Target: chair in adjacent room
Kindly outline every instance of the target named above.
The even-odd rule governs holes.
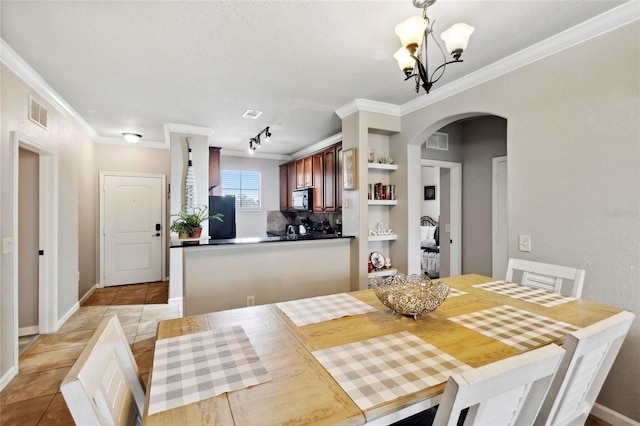
[[[145,394],[143,383],[130,347],[117,317],[113,316],[103,319],[61,385],[61,391],[76,424],[81,425],[121,425],[139,424],[144,410]]]
[[[563,282],[566,281],[571,287],[569,295],[580,299],[582,291],[585,273],[585,270],[576,268],[549,264],[519,259],[509,258],[505,281],[513,281],[514,271],[522,271],[522,275],[521,284],[540,289],[557,293],[562,293]]]
[[[457,424],[461,413],[468,408],[463,425],[530,425],[534,422],[565,351],[554,344],[546,346],[477,368],[461,373],[450,375],[432,425],[441,426],[453,426]]]
[[[583,425],[591,410],[635,316],[631,312],[624,311],[620,313],[579,330],[566,336],[562,346],[566,352],[556,376],[552,384],[535,424],[540,425]]]

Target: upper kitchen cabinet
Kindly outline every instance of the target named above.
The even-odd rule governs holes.
[[[209,183],[208,188],[211,193],[212,189],[220,185],[220,147],[209,147]]]
[[[280,166],[280,207],[283,211],[291,209],[291,193],[295,188],[314,187],[313,212],[334,212],[340,210],[342,193],[338,185],[339,169],[338,153],[342,151],[340,143],[306,157],[284,164]]]

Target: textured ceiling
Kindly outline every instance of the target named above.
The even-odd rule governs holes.
[[[140,132],[147,141],[165,141],[164,125],[170,123],[210,128],[212,145],[238,151],[246,150],[248,140],[266,126],[273,126],[273,142],[261,152],[276,154],[290,154],[341,131],[340,121],[334,110],[357,98],[401,105],[425,94],[415,94],[413,83],[405,81],[392,55],[400,46],[394,31],[395,24],[420,13],[409,0],[393,1],[0,1],[0,35],[102,138],[118,138],[123,131]],[[476,27],[461,64],[451,65],[432,93],[444,85],[617,6],[625,1],[602,0],[506,1],[470,1],[440,0],[428,10],[437,34],[460,20]],[[264,111],[257,120],[242,119],[242,114],[249,109]]]

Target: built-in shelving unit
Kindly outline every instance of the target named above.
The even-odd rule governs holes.
[[[396,170],[398,169],[398,165],[392,164],[372,163],[368,163],[368,168],[371,169],[391,170]]]
[[[386,205],[388,206],[393,205],[397,205],[397,200],[368,200],[368,204],[371,205]]]
[[[392,234],[388,235],[372,235],[368,236],[368,241],[385,241],[396,240],[397,238],[397,234]]]
[[[386,276],[391,276],[396,274],[398,269],[392,268],[388,269],[386,269],[369,273],[368,272],[368,277],[370,278]]]

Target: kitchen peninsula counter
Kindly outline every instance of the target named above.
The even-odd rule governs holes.
[[[353,237],[330,234],[306,234],[302,235],[258,238],[241,238],[226,240],[201,240],[194,245],[184,245],[172,245],[172,269],[170,287],[170,299],[175,299],[178,292],[182,303],[184,316],[244,307],[252,304],[266,304],[351,291],[350,245]],[[178,289],[176,281],[181,278],[181,285]],[[173,269],[180,269],[181,273]]]
[[[241,244],[257,244],[277,242],[308,241],[342,239],[340,238],[348,239],[355,238],[352,236],[342,236],[335,234],[295,234],[291,235],[283,232],[281,233],[271,232],[275,235],[264,237],[238,238],[232,239],[201,239],[196,241],[184,240],[178,240],[172,239],[171,248],[200,247]]]

